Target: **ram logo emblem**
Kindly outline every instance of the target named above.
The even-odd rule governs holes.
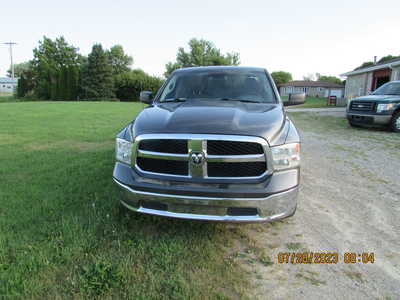
[[[192,152],[190,155],[190,160],[192,164],[197,165],[202,165],[205,160],[205,156],[203,152]]]

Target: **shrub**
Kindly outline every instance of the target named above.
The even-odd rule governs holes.
[[[139,69],[128,71],[120,74],[116,76],[114,80],[116,97],[122,101],[134,101],[139,99],[140,92],[144,90],[148,90],[156,93],[161,86],[163,84],[164,80],[158,77],[152,76]]]

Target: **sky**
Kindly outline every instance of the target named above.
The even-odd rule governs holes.
[[[174,61],[179,47],[186,47],[190,38],[203,38],[213,42],[223,53],[235,51],[240,54],[241,65],[263,67],[270,71],[284,70],[293,74],[294,79],[302,79],[304,75],[317,72],[326,75],[336,76],[353,69],[365,61],[371,61],[376,56],[381,57],[389,54],[400,55],[400,1],[383,0],[379,1],[359,0],[314,1],[222,0],[183,1],[179,0],[158,1],[150,0],[114,0],[110,1],[96,0],[70,0],[66,1],[46,0],[24,1],[14,0],[3,3],[0,13],[0,43],[11,41],[18,43],[13,49],[14,62],[18,63],[32,59],[32,50],[44,36],[55,38],[62,35],[71,44],[79,48],[81,54],[88,55],[94,43],[101,43],[106,49],[116,44],[123,45],[125,52],[134,58],[133,68],[140,68],[153,75],[163,75],[167,61]],[[8,46],[0,44],[0,76],[5,76],[10,64]]]

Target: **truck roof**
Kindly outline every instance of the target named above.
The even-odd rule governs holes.
[[[198,71],[217,70],[232,70],[251,71],[265,71],[265,68],[256,67],[236,66],[201,66],[197,67],[191,67],[181,68],[174,71],[173,73],[176,73]]]

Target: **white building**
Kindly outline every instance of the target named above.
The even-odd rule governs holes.
[[[330,82],[320,81],[292,81],[287,83],[278,85],[279,90],[281,96],[287,96],[293,93],[304,93],[308,96],[313,97],[322,97],[335,96],[338,98],[342,98],[344,94],[344,87],[343,85]]]
[[[0,78],[0,94],[13,94],[14,89],[16,89],[18,81],[18,78],[14,78],[14,79],[7,77],[3,77],[5,78]]]

